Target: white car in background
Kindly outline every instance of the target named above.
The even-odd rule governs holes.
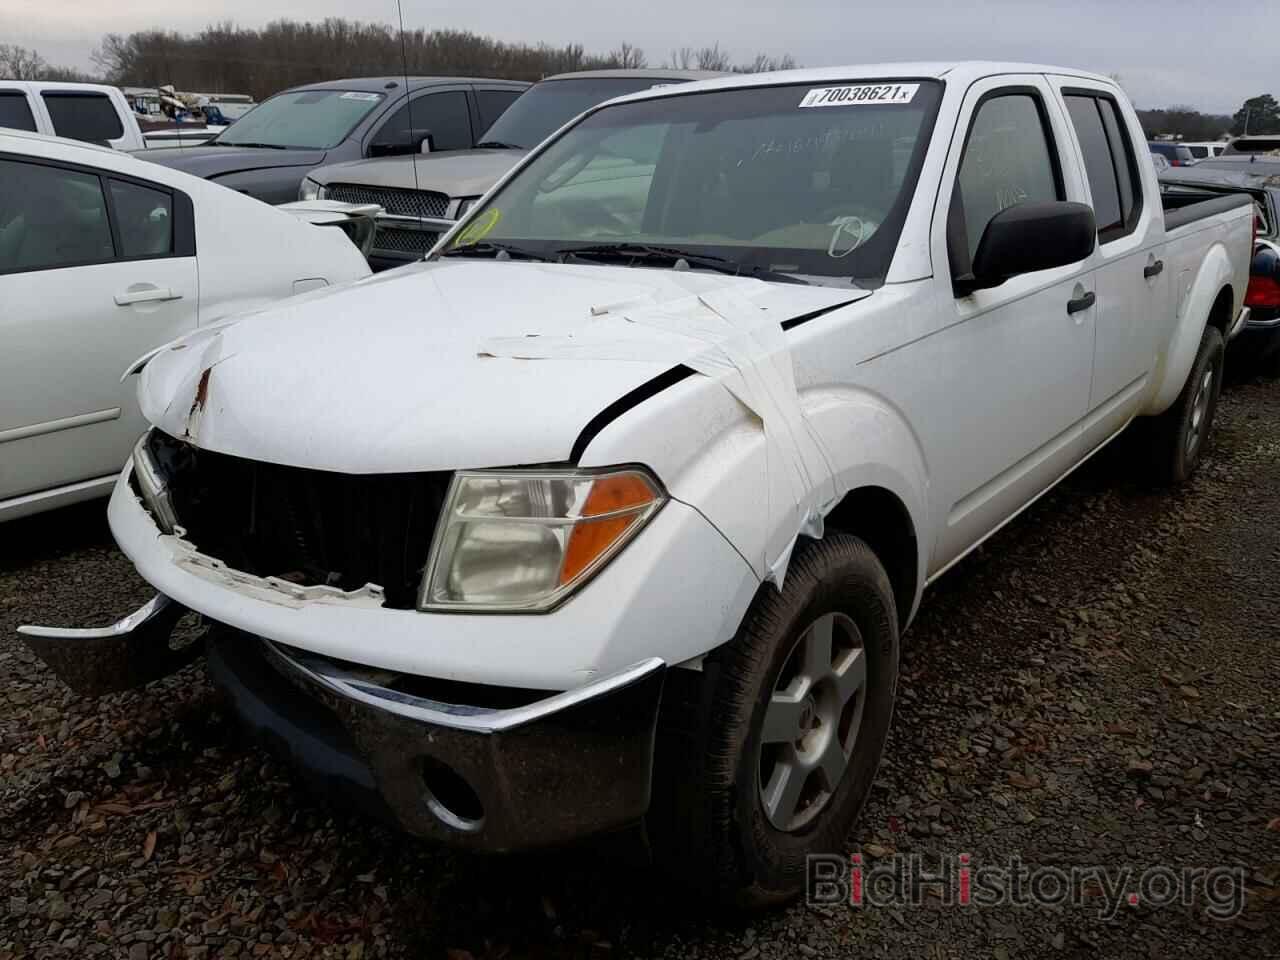
[[[368,276],[369,269],[361,253],[341,230],[317,228],[305,217],[278,210],[225,187],[103,147],[14,131],[0,131],[0,521],[106,494],[146,424],[138,410],[134,378],[121,375],[140,356],[222,318],[302,292]]]

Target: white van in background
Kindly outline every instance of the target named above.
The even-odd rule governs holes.
[[[1180,145],[1187,147],[1191,152],[1193,158],[1197,160],[1210,159],[1222,155],[1228,146],[1226,141],[1189,142],[1183,141]]]
[[[114,86],[84,83],[0,79],[0,128],[9,128],[95,143],[121,150],[138,150],[146,147],[140,128],[121,90]]]

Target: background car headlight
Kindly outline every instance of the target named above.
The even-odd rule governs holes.
[[[463,218],[468,210],[474,205],[476,201],[480,199],[479,197],[470,197],[460,200],[456,213],[455,218],[459,220]]]
[[[434,541],[418,604],[424,610],[544,611],[550,609],[586,582],[631,540],[666,500],[656,480],[638,467],[603,471],[460,472],[455,475]]]
[[[309,200],[324,199],[325,190],[318,182],[306,176],[301,182],[298,196],[300,200],[304,201]]]

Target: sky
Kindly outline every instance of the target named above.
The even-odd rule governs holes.
[[[1267,92],[1280,96],[1280,60],[1261,0],[1043,0],[1039,1],[877,0],[635,0],[483,0],[465,3],[434,0],[402,0],[406,27],[464,29],[513,42],[582,43],[589,52],[605,52],[625,41],[641,48],[655,66],[677,47],[719,44],[738,60],[750,60],[756,53],[791,54],[801,66],[819,66],[901,60],[994,59],[1056,64],[1115,75],[1140,108],[1187,104],[1206,112],[1233,113],[1247,97]],[[0,41],[35,48],[49,63],[90,69],[90,54],[104,33],[156,28],[191,31],[222,20],[251,28],[279,18],[306,20],[334,16],[397,23],[396,0],[307,0],[213,0],[175,5],[171,0],[4,0],[0,8]]]

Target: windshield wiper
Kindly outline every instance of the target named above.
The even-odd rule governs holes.
[[[807,281],[797,276],[759,266],[749,266],[725,258],[707,254],[699,254],[673,247],[636,243],[614,243],[562,249],[560,253],[566,260],[576,257],[584,259],[613,259],[639,263],[669,262],[676,269],[682,261],[686,268],[710,270],[737,276],[749,276],[757,279],[809,285]]]
[[[519,145],[493,140],[488,140],[477,143],[475,146],[479,149],[526,149]]]
[[[521,258],[543,262],[556,259],[551,255],[510,244],[501,242],[479,241],[479,242],[455,246],[441,253],[441,257],[458,256],[493,257],[495,259],[508,259]]]
[[[290,149],[284,145],[255,142],[242,142],[216,141],[210,141],[211,145],[252,148],[258,148],[282,150]]]

